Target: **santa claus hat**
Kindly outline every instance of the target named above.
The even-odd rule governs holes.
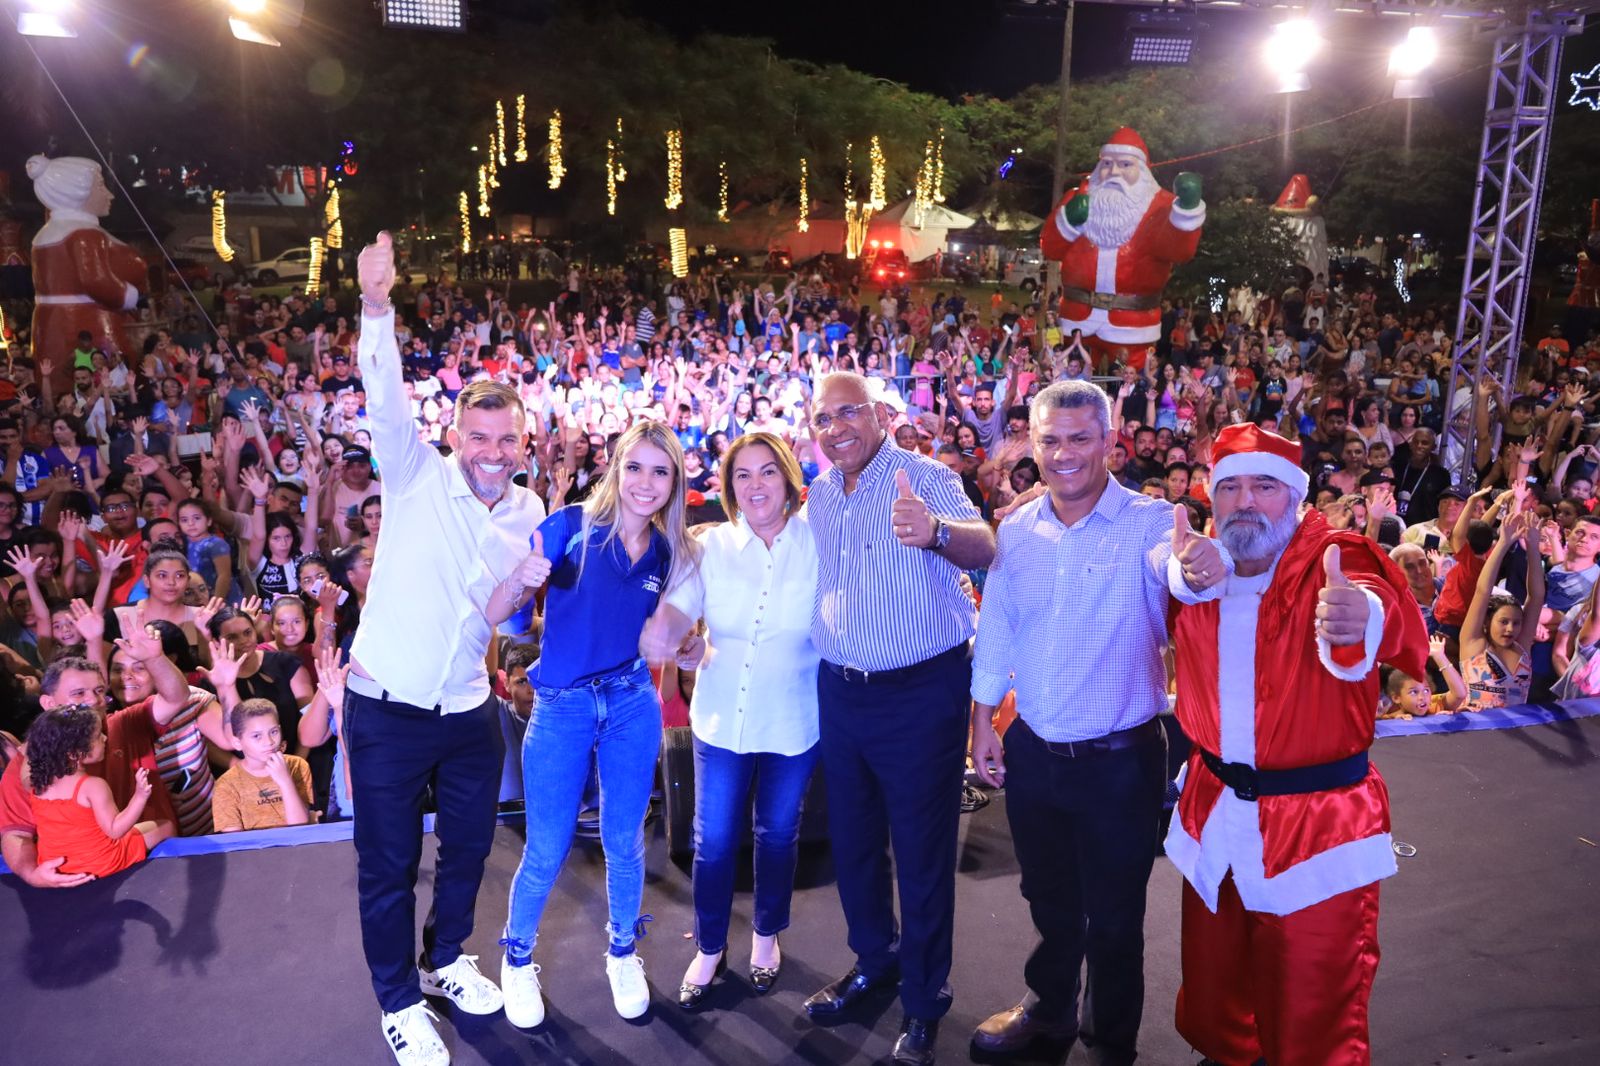
[[[1283,213],[1307,213],[1318,199],[1311,192],[1308,175],[1295,173],[1288,181],[1274,205],[1274,209]]]
[[[1300,465],[1302,450],[1299,443],[1291,441],[1251,423],[1227,426],[1217,436],[1212,455],[1211,485],[1216,486],[1227,478],[1244,475],[1260,475],[1269,476],[1283,482],[1304,497],[1309,490],[1309,477]]]
[[[1132,156],[1147,164],[1149,160],[1149,154],[1145,143],[1140,135],[1130,127],[1122,127],[1117,130],[1102,147],[1101,155],[1117,155]]]

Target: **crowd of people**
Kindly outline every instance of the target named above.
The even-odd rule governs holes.
[[[760,284],[707,272],[656,287],[630,272],[570,270],[559,296],[536,307],[501,287],[438,279],[278,298],[230,287],[207,318],[177,314],[133,353],[84,335],[74,351],[30,351],[25,329],[12,338],[0,384],[0,745],[5,861],[32,886],[68,887],[127,868],[163,839],[355,817],[365,943],[389,1041],[401,1063],[442,1062],[417,989],[530,1026],[544,1018],[533,948],[595,763],[609,902],[606,965],[619,1014],[644,1014],[650,994],[635,945],[644,934],[644,828],[660,741],[662,695],[645,665],[663,665],[691,697],[696,769],[695,946],[677,1000],[693,1011],[726,964],[738,816],[756,782],[756,897],[749,972],[759,992],[778,979],[805,783],[821,765],[835,805],[829,827],[857,968],[806,1001],[812,1015],[839,1013],[881,984],[897,982],[906,1013],[896,1060],[930,1062],[952,954],[955,817],[973,717],[972,761],[992,785],[1075,740],[1024,714],[990,738],[983,723],[1057,683],[1118,689],[1094,735],[1146,740],[1150,717],[1179,681],[1165,647],[1165,581],[1108,599],[1110,555],[1063,542],[1077,585],[1065,601],[1006,567],[1005,515],[1032,506],[1102,405],[1109,481],[1145,498],[1137,537],[1182,547],[1169,506],[1201,543],[1215,526],[1221,438],[1249,425],[1298,447],[1305,509],[1398,563],[1432,640],[1428,667],[1383,668],[1381,717],[1416,717],[1600,692],[1600,515],[1594,514],[1600,340],[1550,332],[1526,348],[1509,396],[1491,382],[1450,395],[1450,309],[1412,306],[1340,278],[1233,296],[1221,312],[1163,301],[1161,341],[1107,358],[1040,304],[927,290],[877,290],[806,273]],[[1119,936],[1089,945],[1028,881],[1023,885],[1045,944],[1027,966],[1032,999],[978,1034],[993,1051],[1045,1032],[1131,1049],[1139,1018],[1128,974],[1109,961],[1141,945],[1143,906],[1108,917]],[[512,891],[499,990],[461,952],[489,838],[479,814],[504,803],[526,803],[529,844]],[[1099,677],[1047,662],[1063,605],[1079,620],[1112,610],[1152,640],[1150,657]],[[417,958],[409,906],[426,775],[435,772],[441,834],[461,840]],[[1159,816],[1166,764],[1140,747],[1125,786],[1138,826]],[[1051,795],[1033,782],[1037,805],[1010,812],[1017,848],[1048,867]],[[1474,489],[1456,488],[1443,429],[1472,424]],[[1102,961],[1104,1013],[1077,1021],[1077,961]],[[1029,623],[983,652],[993,596]],[[1153,852],[1115,858],[1131,884],[1147,879]],[[419,495],[466,501],[416,518]],[[431,764],[396,754],[397,737],[427,749]],[[51,387],[70,360],[71,389]]]

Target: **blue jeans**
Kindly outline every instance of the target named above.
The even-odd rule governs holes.
[[[628,954],[635,940],[644,883],[644,828],[662,736],[661,703],[647,670],[641,669],[568,688],[538,687],[523,746],[526,822],[525,851],[511,887],[505,943],[512,964],[530,962],[543,910],[570,848],[592,756],[599,766],[601,837],[605,856],[609,920],[607,928],[613,954]]]
[[[754,931],[761,936],[774,936],[788,927],[803,802],[818,754],[817,744],[796,757],[770,753],[739,754],[694,738],[696,807],[694,825],[693,895],[697,947],[712,956],[726,947],[740,837],[745,814],[749,812],[752,778],[755,785],[754,828]]]

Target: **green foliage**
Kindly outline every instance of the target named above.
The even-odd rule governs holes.
[[[1230,200],[1208,204],[1205,224],[1197,257],[1175,269],[1167,290],[1168,294],[1204,303],[1214,292],[1211,278],[1224,278],[1228,285],[1246,284],[1258,290],[1266,290],[1290,278],[1299,260],[1296,239],[1265,203]]]

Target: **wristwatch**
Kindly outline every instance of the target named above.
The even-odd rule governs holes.
[[[942,519],[935,516],[934,521],[934,540],[931,546],[933,550],[942,551],[948,546],[952,533],[951,526]]]

